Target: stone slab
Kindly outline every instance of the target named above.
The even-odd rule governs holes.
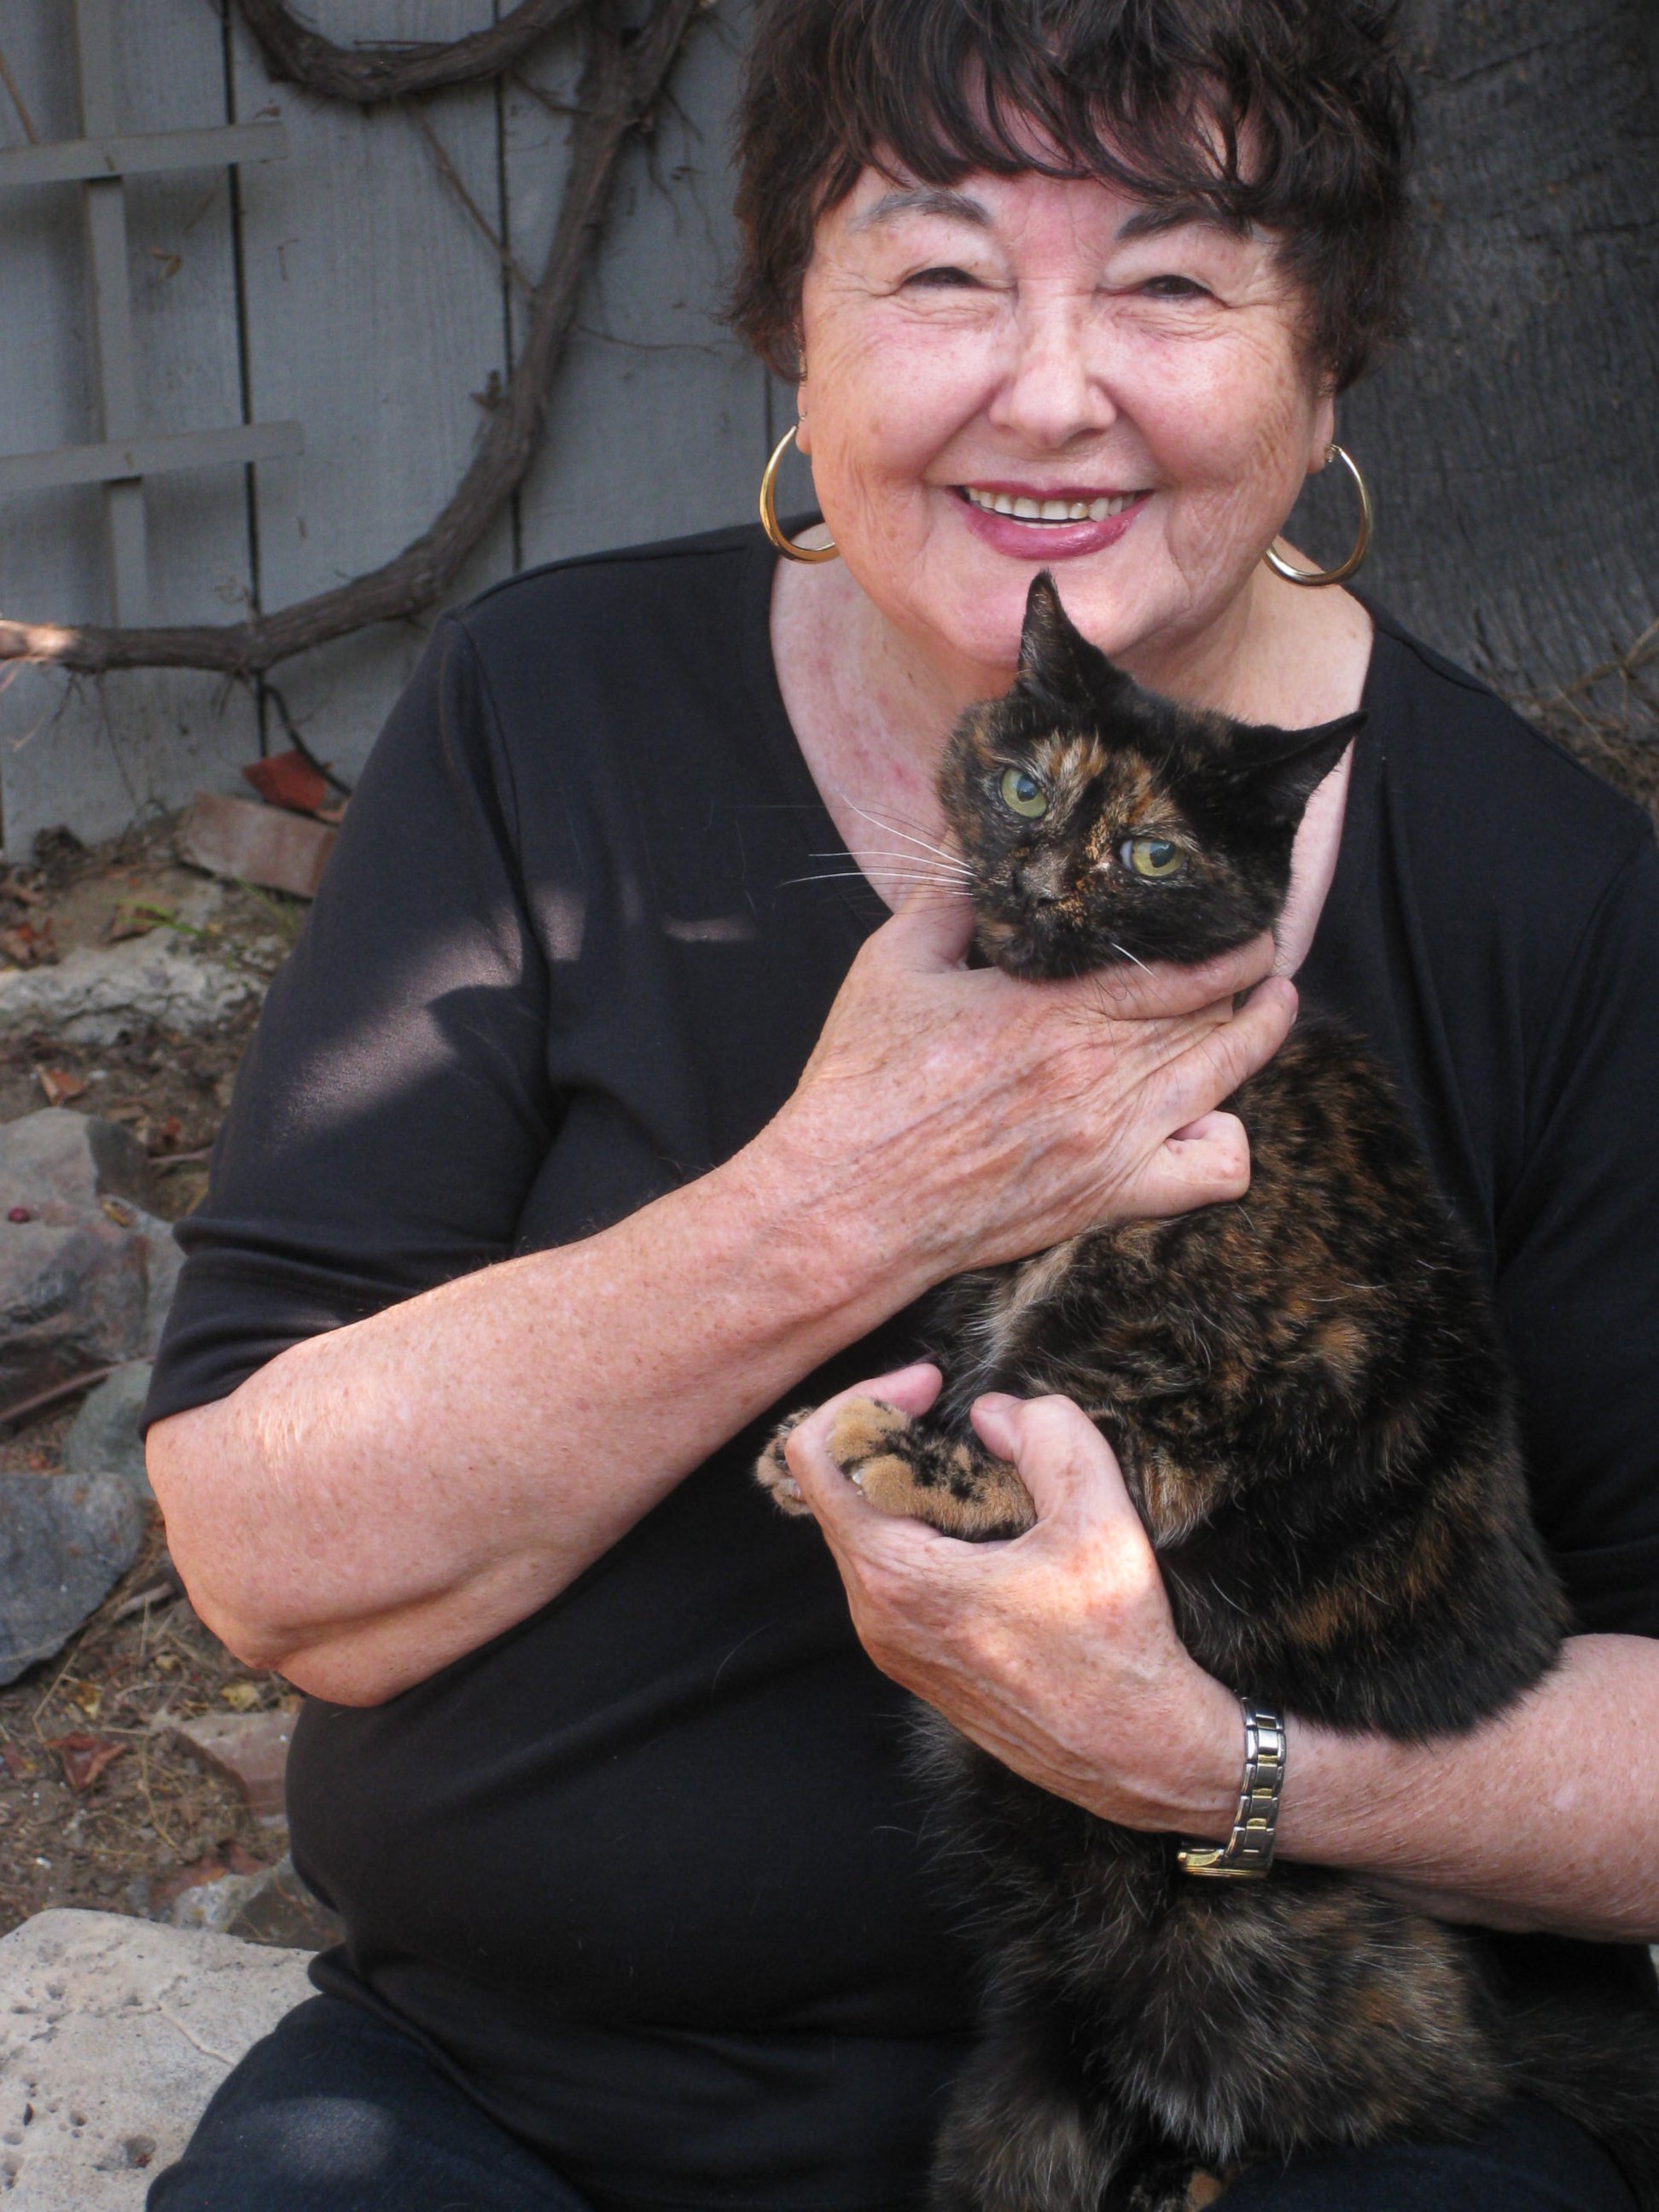
[[[283,1711],[204,1715],[176,1725],[174,1736],[208,1765],[234,1784],[254,1814],[265,1823],[283,1821],[285,1770],[296,1716]]]
[[[185,860],[219,876],[282,890],[303,898],[313,897],[337,836],[334,830],[312,819],[283,810],[210,793],[199,793],[178,830],[179,852]]]
[[[264,988],[260,978],[182,947],[162,932],[101,947],[77,947],[55,965],[0,972],[0,1030],[38,1030],[84,1043],[99,1044],[151,1024],[179,1032],[210,1028]]]
[[[308,1996],[307,1954],[88,1911],[57,1910],[37,1916],[0,1941],[0,2191],[9,2212],[139,2212],[154,2174],[178,2155],[207,2101],[233,2063],[289,2008]]]

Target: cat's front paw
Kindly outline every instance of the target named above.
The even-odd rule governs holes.
[[[975,1540],[1015,1536],[1033,1525],[1036,1516],[1029,1493],[1012,1467],[992,1458],[977,1444],[933,1433],[883,1401],[858,1398],[847,1401],[837,1413],[827,1439],[832,1455],[869,1503],[888,1514],[921,1520],[946,1534]]]
[[[796,1411],[778,1425],[755,1465],[754,1476],[759,1486],[769,1494],[775,1504],[783,1512],[798,1516],[810,1515],[810,1510],[787,1464],[783,1448],[790,1434],[815,1410],[809,1407]]]
[[[911,1498],[916,1487],[913,1457],[922,1447],[925,1440],[905,1413],[874,1398],[854,1397],[845,1401],[836,1411],[826,1439],[828,1449],[844,1474],[878,1509],[899,1516],[913,1514]]]

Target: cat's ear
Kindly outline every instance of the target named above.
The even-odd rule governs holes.
[[[1128,681],[1077,629],[1065,611],[1051,574],[1045,569],[1036,574],[1030,586],[1020,644],[1019,678],[1024,688],[1033,695],[1064,700],[1093,696]]]
[[[1363,709],[1313,730],[1285,730],[1271,726],[1236,726],[1232,751],[1236,772],[1263,812],[1277,821],[1298,822],[1313,792],[1336,765],[1367,718]]]

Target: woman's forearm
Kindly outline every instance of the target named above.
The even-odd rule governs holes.
[[[1659,1939],[1659,1643],[1629,1636],[1586,1636],[1570,1640],[1555,1670],[1512,1709],[1472,1735],[1409,1747],[1372,1735],[1346,1735],[1291,1718],[1285,1789],[1279,1823],[1280,1853],[1372,1875],[1418,1897],[1429,1911],[1503,1928],[1648,1942]]]
[[[288,1350],[221,1402],[171,1418],[151,1431],[149,1463],[174,1557],[201,1615],[248,1662],[277,1667],[308,1692],[343,1703],[379,1702],[497,1634],[556,1595],[717,1447],[814,1366],[884,1318],[916,1289],[890,1267],[864,1267],[799,1167],[759,1143],[721,1169],[584,1242],[488,1268]]]
[[[1248,1148],[1237,1121],[1213,1109],[1283,1042],[1295,996],[1265,976],[1273,950],[1267,938],[1200,969],[1137,971],[1103,1004],[1094,978],[1037,988],[962,966],[972,922],[967,903],[931,901],[893,920],[858,955],[798,1090],[776,1118],[732,1161],[587,1241],[488,1268],[289,1350],[220,1403],[173,1417],[151,1431],[149,1467],[175,1558],[202,1616],[249,1662],[277,1666],[305,1690],[342,1703],[376,1702],[436,1671],[552,1599],[719,1446],[816,1367],[951,1273],[1052,1243],[1096,1220],[1181,1211],[1243,1193]]]

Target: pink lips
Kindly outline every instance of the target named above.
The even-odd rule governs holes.
[[[1044,523],[989,512],[958,494],[959,507],[975,535],[997,552],[1021,559],[1042,562],[1070,559],[1104,550],[1121,540],[1145,507],[1151,495],[1144,493],[1120,514],[1098,521],[1091,520],[1063,523]],[[1103,492],[1100,487],[1042,487],[1040,491],[1026,485],[976,483],[975,489],[1030,497],[1079,501],[1119,495]]]

